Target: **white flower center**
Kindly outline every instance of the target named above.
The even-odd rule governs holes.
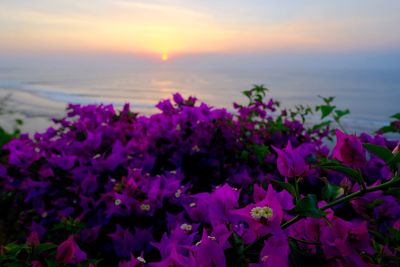
[[[183,190],[179,189],[175,192],[175,197],[178,198],[181,196],[182,191]]]
[[[188,232],[192,231],[192,226],[189,224],[183,223],[185,224],[183,224],[179,227],[184,231]]]
[[[255,207],[251,209],[250,213],[253,219],[257,220],[266,219],[271,219],[273,216],[273,211],[270,207],[266,206],[262,206],[264,207]]]
[[[151,207],[150,206],[149,204],[142,204],[140,207],[141,210],[144,211],[149,211]]]
[[[266,262],[268,260],[269,256],[263,256],[261,260],[262,262]]]
[[[147,263],[146,262],[144,258],[139,256],[140,257],[135,258],[140,262],[143,263]]]
[[[121,204],[121,200],[119,199],[115,199],[114,203],[117,207],[118,206]]]

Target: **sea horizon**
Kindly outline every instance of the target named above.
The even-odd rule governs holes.
[[[292,108],[299,104],[315,106],[323,101],[317,96],[336,96],[334,104],[343,109],[350,108],[351,114],[344,119],[344,123],[353,126],[355,132],[365,131],[370,132],[388,123],[391,115],[398,111],[398,99],[400,99],[400,69],[396,65],[384,64],[364,60],[368,57],[350,58],[342,54],[342,61],[331,56],[320,59],[310,56],[305,58],[285,56],[263,58],[255,56],[251,57],[247,56],[247,60],[225,56],[224,60],[215,56],[188,58],[173,58],[168,62],[161,63],[153,59],[114,57],[58,57],[8,57],[0,63],[0,97],[10,96],[6,105],[24,118],[34,120],[25,127],[27,132],[42,131],[47,127],[46,122],[50,117],[62,117],[67,103],[82,104],[114,104],[117,108],[126,103],[130,103],[134,111],[147,115],[158,112],[155,106],[162,99],[171,98],[173,93],[179,92],[185,96],[195,96],[201,101],[217,108],[226,108],[233,111],[232,102],[245,103],[246,99],[241,93],[256,84],[261,84],[270,89],[269,96],[281,102],[283,107]]]

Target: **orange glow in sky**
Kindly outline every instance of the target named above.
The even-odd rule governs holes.
[[[98,5],[86,0],[78,1],[40,1],[27,5],[15,0],[3,0],[0,12],[0,52],[9,50],[80,51],[137,53],[158,55],[163,50],[162,61],[167,60],[169,52],[175,55],[202,53],[230,53],[267,52],[284,49],[306,49],[310,50],[321,49],[334,50],[382,47],[398,47],[400,43],[400,30],[397,26],[400,22],[397,11],[400,6],[400,1],[390,0],[392,4],[382,5],[377,11],[375,0],[354,0],[361,3],[348,12],[348,2],[344,0],[307,4],[295,1],[234,1],[222,0],[217,3],[213,1],[185,1],[181,0],[159,1],[131,0],[102,0]]]
[[[162,58],[163,61],[167,61],[168,59],[168,55],[165,53],[163,53],[161,58]]]

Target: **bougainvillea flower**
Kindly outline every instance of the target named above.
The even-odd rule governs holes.
[[[124,229],[119,225],[117,225],[116,230],[114,233],[108,235],[111,237],[115,253],[118,257],[129,257],[135,248],[135,244],[136,244],[134,237],[130,232],[128,229]]]
[[[244,240],[248,243],[254,242],[256,238],[264,236],[269,233],[280,232],[280,224],[283,218],[283,211],[276,192],[270,184],[266,195],[264,199],[256,203],[248,205],[242,209],[234,210],[231,213],[236,216],[238,220],[246,222],[249,227],[242,235]]]
[[[276,195],[283,210],[286,211],[290,210],[295,207],[294,203],[293,202],[293,197],[288,191],[284,190],[281,191],[276,193]],[[253,193],[253,198],[255,202],[259,202],[263,200],[267,195],[267,191],[259,185],[255,184],[254,186]],[[284,219],[288,220],[293,216],[285,212],[284,215]]]
[[[143,264],[147,262],[141,257],[139,257],[139,260],[132,255],[131,256],[129,260],[123,260],[119,262],[118,267],[134,267],[143,265]]]
[[[28,237],[26,243],[27,245],[32,247],[37,246],[40,244],[40,239],[38,233],[34,231],[32,231]]]
[[[287,177],[296,177],[301,176],[305,173],[308,168],[306,164],[305,159],[302,157],[301,153],[292,147],[290,140],[286,146],[283,150],[273,146],[274,150],[276,151],[278,155],[277,162],[277,166],[279,171],[282,176]]]
[[[333,157],[338,160],[342,162],[350,165],[354,167],[363,167],[366,162],[366,152],[361,142],[356,135],[348,135],[344,133],[338,129],[336,129],[336,145],[333,150]]]
[[[198,242],[194,248],[194,257],[196,261],[196,266],[206,266],[225,267],[226,265],[223,247],[217,242],[215,237],[208,235],[205,229],[203,229],[202,239]]]
[[[179,267],[193,267],[198,266],[193,256],[190,254],[187,256],[178,253],[178,246],[175,242],[170,242],[169,248],[169,252],[166,257],[162,257],[164,258],[159,262],[151,263],[149,263],[148,267],[168,267],[172,266]]]
[[[159,102],[160,113],[143,116],[131,111],[128,104],[120,111],[109,105],[69,105],[67,117],[54,120],[56,126],[32,137],[22,134],[3,146],[0,152],[0,201],[7,203],[0,208],[25,230],[27,245],[60,243],[58,237],[74,234],[58,247],[56,257],[58,265],[76,265],[101,260],[99,265],[116,266],[223,266],[237,260],[238,264],[246,264],[248,259],[255,266],[286,266],[289,257],[294,261],[298,251],[313,266],[323,261],[322,266],[374,266],[364,258],[375,257],[370,245],[374,244],[385,259],[396,255],[390,244],[379,246],[379,240],[366,229],[386,235],[391,228],[400,229],[400,211],[398,198],[385,190],[368,193],[327,210],[326,218],[304,218],[282,230],[281,223],[292,219],[294,215],[285,211],[294,209],[294,198],[288,191],[272,187],[272,180],[286,182],[296,176],[301,176],[300,195],[316,194],[318,207],[327,204],[322,200],[333,199],[336,189],[347,195],[360,190],[360,186],[343,173],[321,169],[319,164],[332,159],[330,149],[325,145],[332,129],[324,126],[317,130],[309,128],[290,111],[272,113],[278,106],[277,102],[256,100],[247,106],[235,105],[236,112],[215,108],[203,103],[195,105],[196,99],[174,94],[173,99]],[[371,154],[367,161],[361,143],[370,143],[384,147],[396,153],[397,140],[388,140],[385,136],[362,134],[359,138],[338,132],[338,143],[333,154],[335,158],[352,167],[358,167],[369,188],[386,182],[396,174],[382,159]],[[53,261],[54,250],[48,249],[30,258]],[[0,265],[10,252],[6,244],[0,247]],[[262,237],[267,239],[253,247],[252,243]],[[295,245],[294,254],[289,255],[288,245]],[[276,153],[267,151],[270,145],[274,145]]]
[[[329,222],[322,222],[320,242],[322,243],[322,248],[325,254],[328,259],[336,257],[344,258],[356,266],[363,266],[363,261],[359,253],[373,253],[374,251],[371,244],[367,227],[367,222],[363,221],[353,222],[349,222],[336,217],[332,217]]]
[[[278,266],[283,267],[289,266],[289,244],[287,238],[287,236],[283,234],[278,234],[280,235],[275,235],[271,237],[266,240],[260,254],[260,260],[258,264],[250,264],[250,267],[274,267]]]
[[[40,261],[36,260],[33,260],[32,262],[31,260],[30,267],[43,267],[43,265]]]
[[[209,211],[208,209],[210,221],[213,226],[229,221],[231,215],[230,211],[238,207],[238,201],[240,194],[240,190],[231,187],[227,184],[219,187],[211,194],[210,198],[209,207]]]
[[[391,171],[389,167],[382,159],[375,157],[372,158],[372,159],[367,162],[363,169],[364,178],[367,182],[371,184],[377,182],[375,181],[383,180],[387,180],[391,178]]]
[[[82,251],[76,243],[73,235],[71,235],[62,243],[58,246],[56,256],[56,260],[58,263],[65,264],[77,264],[86,260],[87,258],[86,253]]]
[[[231,246],[229,242],[228,241],[232,233],[232,231],[228,229],[227,225],[225,224],[221,224],[213,227],[213,230],[211,234],[224,249],[230,248]]]
[[[302,220],[295,224],[287,230],[289,235],[292,237],[302,240],[306,240],[312,242],[319,242],[320,234],[321,219],[311,218],[307,218],[303,220]],[[298,244],[301,248],[305,248],[304,249],[313,253],[316,253],[319,248],[313,244]]]

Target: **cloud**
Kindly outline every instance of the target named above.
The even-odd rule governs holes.
[[[69,50],[150,53],[160,53],[165,52],[179,54],[185,53],[224,52],[232,53],[265,52],[279,50],[335,50],[395,47],[400,45],[400,31],[393,16],[382,17],[376,16],[368,17],[365,12],[357,13],[353,16],[344,16],[338,19],[337,9],[335,15],[321,16],[327,10],[321,10],[321,3],[314,12],[320,11],[319,15],[313,15],[311,7],[299,9],[297,15],[292,7],[289,16],[281,9],[287,5],[274,6],[270,3],[264,5],[258,0],[259,7],[258,16],[252,19],[250,11],[257,9],[256,5],[246,4],[247,9],[242,15],[240,5],[245,5],[237,1],[231,4],[235,6],[235,13],[223,12],[224,5],[228,7],[228,2],[218,4],[219,12],[207,7],[197,8],[199,5],[179,0],[138,1],[118,0],[114,1],[98,0],[95,5],[90,1],[81,1],[68,4],[64,1],[55,2],[49,2],[45,5],[34,5],[28,6],[12,4],[6,5],[0,11],[0,49]],[[273,7],[282,13],[277,16],[260,16],[267,7]]]

